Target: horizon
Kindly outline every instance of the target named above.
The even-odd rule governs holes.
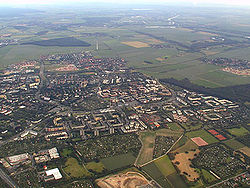
[[[94,1],[88,0],[70,0],[72,1],[64,0],[25,0],[21,1],[17,0],[11,0],[7,2],[3,0],[0,0],[0,6],[24,6],[45,5],[53,5],[74,4],[78,3],[79,4],[83,4],[87,3],[90,4],[94,3],[115,4],[129,4],[133,5],[138,4],[152,5],[173,4],[178,4],[185,5],[187,4],[195,6],[209,5],[220,6],[224,5],[225,6],[243,6],[246,8],[250,7],[250,1],[246,0],[229,0],[231,1],[225,0],[154,0],[156,1],[150,0],[137,0],[131,1],[133,0],[128,0],[120,2],[117,2],[117,0],[92,0]]]

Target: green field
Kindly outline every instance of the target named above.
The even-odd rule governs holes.
[[[246,128],[242,127],[238,128],[227,129],[227,131],[231,134],[235,136],[243,136],[248,134],[249,132]]]
[[[167,155],[164,155],[164,156],[160,158],[155,161],[154,162],[157,167],[161,172],[164,176],[167,176],[175,172],[175,169],[171,161]]]
[[[170,123],[166,125],[170,128],[170,129],[174,131],[178,131],[182,129],[177,123]]]
[[[202,127],[202,123],[198,122],[200,123],[196,123],[192,124],[190,123],[186,123],[180,124],[187,130],[196,130]]]
[[[101,158],[101,163],[103,164],[106,169],[111,170],[117,169],[128,166],[134,164],[134,163],[136,159],[131,153],[127,153],[129,154],[124,154],[116,156],[106,158],[102,159]]]
[[[218,140],[206,131],[204,130],[197,130],[199,131],[195,131],[189,132],[186,134],[189,138],[200,137],[204,140],[209,144],[215,143],[219,141]]]
[[[85,165],[87,169],[95,172],[100,173],[105,169],[104,165],[100,162],[90,162]]]
[[[223,142],[225,144],[229,147],[235,150],[241,149],[241,148],[245,147],[245,145],[238,141],[234,139],[229,139],[231,140],[227,140]]]
[[[183,188],[187,187],[183,180],[177,173],[173,165],[167,155],[166,155],[162,157],[161,158],[142,167],[143,172],[144,171],[152,178],[163,187],[166,188],[170,187],[172,188],[179,187]]]
[[[88,172],[86,168],[83,167],[85,166],[78,164],[80,163],[76,160],[78,159],[72,158],[68,158],[65,164],[65,168],[63,168],[63,169],[67,175],[71,176],[69,177],[77,178],[85,176],[90,176],[91,174],[92,173]]]
[[[217,178],[216,178],[210,173],[206,170],[205,169],[201,169],[203,170],[201,171],[203,176],[206,180],[209,184],[210,183],[217,180]]]
[[[184,136],[176,145],[177,146],[173,147],[172,152],[185,153],[183,152],[189,151],[194,149],[198,149],[198,147],[193,141],[188,138]]]
[[[73,151],[70,149],[65,148],[64,150],[63,148],[63,152],[62,150],[61,154],[64,158],[65,157],[69,156]]]

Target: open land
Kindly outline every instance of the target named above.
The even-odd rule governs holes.
[[[12,9],[13,15],[1,16],[0,25],[0,145],[0,161],[7,175],[21,187],[93,187],[98,185],[105,187],[120,187],[153,186],[172,187],[207,187],[219,180],[229,185],[244,185],[249,174],[247,170],[249,163],[249,107],[243,104],[248,104],[250,76],[233,73],[238,72],[243,73],[249,70],[250,51],[249,40],[249,11],[232,11],[227,8],[214,16],[215,9],[189,8],[168,11],[168,7],[159,7],[162,11],[157,8],[138,10],[125,7],[98,10],[78,7],[70,10],[58,7],[55,11],[47,10],[26,10]],[[229,14],[230,18],[225,24],[225,19]],[[39,22],[33,20],[34,16],[39,18]],[[6,12],[0,11],[0,16]],[[47,174],[54,172],[53,176]],[[7,176],[1,173],[1,177]]]
[[[188,153],[179,153],[175,155],[175,159],[172,161],[177,167],[186,178],[190,181],[194,181],[198,179],[199,178],[199,174],[195,171],[195,169],[190,167],[191,163],[191,161],[195,156],[199,154],[199,150],[194,150],[196,151],[188,151]]]
[[[102,188],[130,188],[142,186],[149,184],[148,180],[140,174],[138,173],[132,172],[128,172],[125,174],[119,174],[111,176],[96,180],[98,186]]]

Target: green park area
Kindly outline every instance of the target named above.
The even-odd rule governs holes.
[[[205,130],[203,129],[202,129],[200,130],[189,132],[186,134],[189,138],[200,137],[209,144],[215,143],[219,141]]]
[[[248,134],[249,132],[246,128],[242,127],[238,128],[227,129],[227,130],[231,135],[236,136],[243,136]]]
[[[84,166],[77,161],[77,159],[73,158],[68,158],[65,164],[65,167],[63,169],[65,173],[69,176],[73,178],[75,177],[76,178],[88,176],[92,175],[91,174]]]

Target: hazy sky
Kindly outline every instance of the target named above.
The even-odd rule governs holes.
[[[0,5],[8,5],[8,4],[12,5],[37,4],[51,4],[58,3],[62,4],[68,2],[66,3],[75,2],[107,2],[118,3],[116,2],[123,3],[154,3],[181,2],[189,2],[195,4],[193,5],[197,5],[203,3],[209,4],[211,3],[218,4],[237,5],[250,6],[250,0],[0,0]]]

